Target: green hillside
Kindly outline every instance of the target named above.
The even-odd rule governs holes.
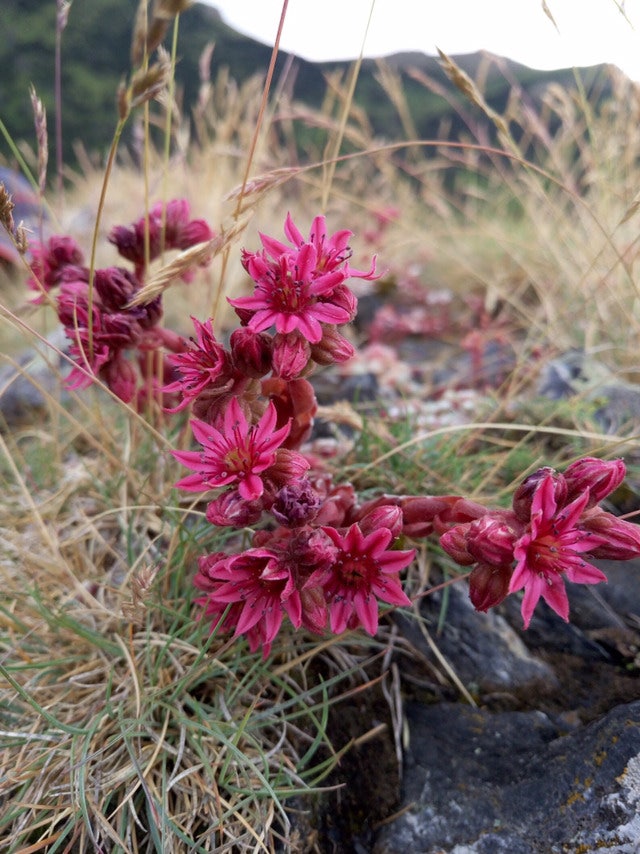
[[[120,81],[128,72],[132,28],[137,6],[136,0],[73,0],[62,42],[63,139],[65,163],[74,162],[74,149],[78,141],[89,153],[103,153],[110,142],[116,120],[115,94]],[[0,18],[3,38],[0,42],[0,62],[6,71],[0,78],[0,117],[11,137],[34,146],[35,138],[29,88],[33,83],[48,112],[50,161],[55,157],[54,122],[54,64],[56,0],[3,0]],[[183,94],[183,112],[189,114],[199,87],[199,59],[206,44],[215,43],[211,66],[213,79],[222,65],[229,68],[231,76],[240,83],[253,74],[265,72],[271,55],[270,47],[243,36],[225,25],[216,10],[198,3],[179,19],[179,60],[175,78]],[[420,138],[435,137],[444,118],[448,119],[450,137],[455,137],[464,126],[464,120],[448,101],[464,102],[447,81],[437,59],[420,54],[401,54],[388,58],[388,65],[400,76],[401,86],[411,113],[411,121]],[[514,83],[526,94],[532,97],[549,81],[574,85],[573,71],[538,72],[504,60],[502,73],[493,68],[486,80],[484,90],[492,108],[503,109]],[[381,91],[375,60],[366,60],[362,66],[355,101],[364,108],[375,135],[388,140],[402,134],[400,120],[389,97]],[[347,70],[347,63],[311,63],[297,57],[288,71],[294,98],[312,107],[319,107],[325,95],[327,73]],[[450,99],[429,92],[411,73],[412,68],[448,87]],[[481,61],[480,54],[455,58],[459,65],[474,78]],[[0,157],[10,160],[10,150],[5,140],[0,138]],[[280,55],[276,69],[276,80],[287,64],[288,55]],[[597,67],[582,75],[587,87],[596,76]]]

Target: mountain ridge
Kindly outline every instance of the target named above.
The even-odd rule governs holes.
[[[78,140],[86,150],[103,155],[111,140],[116,121],[116,90],[129,69],[130,42],[136,6],[129,0],[74,0],[62,39],[62,73],[64,162],[73,163]],[[32,82],[49,114],[51,160],[54,155],[53,124],[54,108],[53,79],[55,36],[55,3],[50,0],[3,0],[0,22],[5,36],[0,42],[0,63],[12,73],[0,77],[0,117],[13,140],[25,140],[35,148],[35,136],[29,91]],[[417,52],[401,52],[382,57],[369,57],[363,61],[355,94],[356,103],[366,112],[375,135],[394,139],[393,132],[399,125],[395,109],[383,92],[375,76],[381,60],[399,76],[417,133],[422,138],[434,138],[445,115],[451,121],[453,134],[459,129],[454,107],[444,99],[431,94],[411,76],[412,70],[428,75],[450,91],[453,103],[465,103],[448,80],[437,58]],[[215,42],[211,63],[212,79],[224,65],[240,84],[254,73],[266,73],[272,48],[231,28],[215,7],[197,3],[180,17],[176,83],[182,89],[185,114],[195,104],[200,83],[199,60],[207,44]],[[498,56],[487,69],[485,82],[487,102],[494,109],[503,109],[513,85],[519,86],[525,94],[537,91],[549,82],[575,87],[574,70],[539,71]],[[328,73],[348,70],[352,61],[311,62],[282,52],[276,60],[276,80],[291,61],[295,67],[292,98],[318,110],[326,94]],[[457,65],[473,78],[488,61],[486,52],[452,56]],[[579,71],[585,88],[589,89],[604,67],[594,66]],[[6,140],[0,140],[0,155],[11,164],[11,152]]]

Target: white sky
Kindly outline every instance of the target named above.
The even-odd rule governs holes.
[[[434,55],[438,46],[447,54],[466,53],[484,49],[536,68],[584,66],[605,62],[616,64],[633,79],[640,81],[640,0],[545,0],[558,27],[558,31],[543,10],[543,0],[375,0],[364,52],[366,56],[379,56],[411,49]],[[280,45],[283,49],[313,61],[356,58],[360,52],[373,0],[290,0]],[[284,0],[204,0],[220,11],[225,21],[236,29],[267,44],[273,44]],[[621,7],[631,23],[620,12]]]

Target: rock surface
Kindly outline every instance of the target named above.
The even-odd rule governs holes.
[[[636,854],[640,848],[640,701],[617,707],[597,721],[568,733],[562,723],[541,712],[510,712],[497,714],[456,703],[439,703],[429,707],[410,702],[406,711],[411,734],[404,779],[403,805],[411,808],[381,831],[373,850],[377,854],[396,854],[402,850],[430,854],[562,854],[584,854],[603,850]]]

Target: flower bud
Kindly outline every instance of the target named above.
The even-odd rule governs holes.
[[[259,378],[266,375],[271,369],[272,343],[271,336],[265,332],[257,333],[249,327],[239,327],[233,331],[230,337],[230,346],[234,364],[237,370],[246,376],[253,378]]]
[[[440,514],[450,510],[459,500],[459,496],[406,496],[401,499],[400,505],[403,513],[403,534],[414,539],[429,536],[434,530],[434,519]]]
[[[312,521],[317,514],[321,504],[320,496],[314,491],[307,477],[302,477],[283,486],[277,493],[270,511],[278,523],[284,526],[294,528],[300,527]]]
[[[454,496],[449,496],[448,499],[455,499],[449,503],[439,512],[433,518],[433,528],[438,535],[442,535],[447,530],[454,525],[473,521],[487,514],[490,511],[484,506],[465,498]]]
[[[567,485],[564,476],[549,467],[543,467],[538,469],[526,478],[515,491],[512,502],[513,511],[519,520],[526,523],[530,521],[532,500],[538,486],[543,479],[549,476],[553,477],[553,486],[556,505],[559,510],[567,503]]]
[[[310,351],[311,357],[317,364],[326,366],[336,363],[342,363],[348,361],[354,356],[355,350],[351,343],[339,332],[335,326],[325,325],[323,328],[323,334],[321,340],[317,343],[312,345]]]
[[[624,479],[626,472],[625,464],[622,459],[607,461],[588,457],[577,460],[568,467],[563,474],[568,487],[567,503],[582,495],[585,491],[589,490],[589,499],[585,509],[592,508],[618,487]]]
[[[298,331],[285,334],[276,333],[273,342],[273,369],[274,375],[288,381],[298,377],[305,369],[309,360],[311,349],[308,342]]]
[[[127,403],[131,402],[135,394],[137,385],[137,376],[134,368],[121,352],[117,356],[109,361],[102,370],[102,377],[109,388],[119,399]]]
[[[490,608],[500,604],[505,598],[508,593],[512,570],[511,565],[495,566],[480,563],[474,569],[469,578],[469,595],[474,608],[478,611],[485,612]]]
[[[263,509],[262,500],[249,501],[242,498],[237,490],[230,490],[219,496],[208,504],[206,511],[206,517],[210,524],[222,527],[243,528],[254,524],[260,519]]]
[[[123,268],[114,266],[108,268],[95,270],[94,279],[95,288],[105,311],[112,313],[120,312],[126,309],[127,305],[140,288],[140,284],[131,272]]]
[[[517,535],[507,522],[506,517],[488,514],[470,523],[467,530],[466,545],[469,554],[474,557],[476,561],[494,566],[509,564],[513,561],[513,550],[517,539]]]
[[[403,516],[402,509],[398,506],[391,504],[382,504],[365,513],[365,514],[358,522],[360,528],[365,536],[381,528],[386,528],[390,530],[394,539],[401,535],[403,527]]]
[[[600,544],[589,550],[589,554],[595,558],[615,560],[628,560],[640,556],[640,526],[620,519],[598,507],[594,507],[582,515],[579,526],[584,530],[593,534],[595,539],[600,538]]]
[[[476,558],[469,553],[467,546],[467,534],[471,523],[462,523],[451,527],[440,536],[440,543],[443,549],[459,564],[463,566],[469,566],[476,563]]]

